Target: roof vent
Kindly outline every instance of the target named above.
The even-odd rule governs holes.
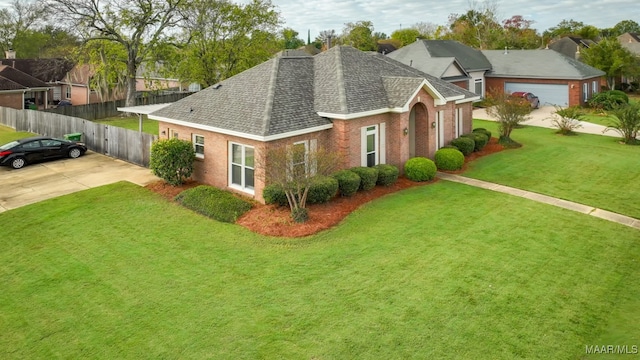
[[[509,53],[508,50],[507,46],[505,46],[504,54],[508,54]]]
[[[16,52],[12,49],[10,48],[9,50],[5,51],[5,58],[8,59],[15,59],[16,57]]]
[[[214,89],[218,89],[223,85],[219,83],[218,83],[214,85],[213,86]]]

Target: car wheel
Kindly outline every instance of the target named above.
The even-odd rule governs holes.
[[[11,161],[11,167],[14,169],[18,169],[22,168],[27,164],[25,159],[21,157],[17,157]]]
[[[77,148],[72,148],[74,149],[69,150],[69,154],[68,154],[70,158],[78,158],[82,154],[81,150]]]

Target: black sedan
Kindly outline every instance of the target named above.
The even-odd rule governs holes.
[[[0,166],[9,166],[15,169],[23,168],[25,165],[64,157],[77,158],[82,155],[88,150],[84,143],[47,137],[30,137],[10,142],[4,145],[0,146]]]

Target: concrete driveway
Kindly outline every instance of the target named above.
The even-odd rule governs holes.
[[[15,170],[0,166],[0,212],[2,212],[47,199],[75,192],[124,180],[143,186],[155,181],[159,180],[149,169],[89,151],[82,157],[75,159],[64,159],[27,166],[23,169]]]
[[[524,122],[522,124],[527,125],[548,128],[555,128],[551,122],[552,116],[555,112],[555,107],[551,106],[543,106],[538,109],[534,109],[531,113],[531,119]],[[618,133],[612,130],[605,131],[606,127],[604,126],[587,122],[581,121],[581,127],[574,130],[575,132],[609,136],[614,137],[621,137]],[[484,108],[473,110],[473,118],[494,121],[496,120],[488,114]]]

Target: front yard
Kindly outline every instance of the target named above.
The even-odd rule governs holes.
[[[413,188],[374,201],[349,216],[339,227],[311,237],[292,240],[258,236],[236,225],[222,224],[194,213],[132,184],[120,183],[65,196],[0,214],[3,244],[0,250],[0,333],[0,356],[5,359],[44,358],[306,358],[321,359],[344,358],[372,359],[389,358],[579,358],[585,355],[585,345],[608,343],[633,344],[638,338],[640,252],[638,231],[592,217],[493,192],[442,181],[435,184]]]

